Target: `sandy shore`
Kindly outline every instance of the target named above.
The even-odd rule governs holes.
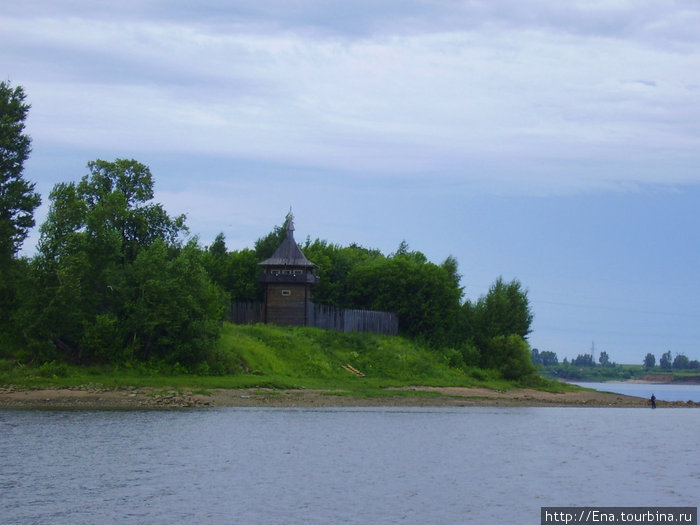
[[[582,391],[561,393],[550,393],[527,389],[520,389],[503,392],[480,388],[444,387],[407,387],[390,391],[393,395],[372,398],[354,397],[343,391],[300,389],[281,390],[267,389],[216,389],[208,391],[185,389],[165,389],[126,387],[118,389],[102,389],[90,386],[65,389],[26,390],[0,386],[0,409],[72,409],[86,410],[173,409],[203,407],[319,407],[362,406],[566,406],[601,407],[649,407],[648,400],[611,393]],[[657,407],[700,407],[700,403],[690,402],[671,402],[657,401]]]

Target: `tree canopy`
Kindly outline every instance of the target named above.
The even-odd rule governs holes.
[[[35,185],[25,180],[23,176],[24,163],[28,158],[31,151],[31,139],[25,132],[25,123],[30,107],[26,100],[26,96],[21,86],[12,88],[8,81],[0,83],[0,264],[15,256],[28,234],[29,229],[34,226],[34,210],[40,205],[40,195],[34,191]]]
[[[88,163],[89,173],[78,183],[61,183],[56,185],[50,195],[51,204],[46,221],[42,224],[39,250],[30,267],[31,285],[26,294],[21,315],[21,325],[28,329],[38,353],[50,354],[52,350],[75,362],[115,362],[155,359],[191,365],[201,360],[215,339],[224,306],[223,293],[211,280],[202,263],[199,249],[193,240],[183,246],[180,235],[186,231],[183,216],[170,217],[160,204],[153,203],[153,179],[147,167],[133,160],[118,159],[113,162],[99,160]]]
[[[2,81],[0,85],[0,336],[10,328],[10,318],[17,306],[16,301],[19,282],[23,277],[20,263],[15,259],[30,230],[34,225],[34,212],[40,203],[40,195],[34,191],[35,185],[27,181],[23,175],[24,163],[28,159],[31,149],[31,139],[25,132],[25,123],[30,107],[26,100],[26,96],[21,86],[12,88],[9,82]]]

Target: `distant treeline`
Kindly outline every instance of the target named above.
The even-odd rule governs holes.
[[[654,355],[648,352],[641,365],[621,365],[610,361],[608,354],[604,351],[600,352],[597,364],[592,353],[580,354],[570,361],[566,358],[560,363],[556,353],[549,351],[540,351],[534,347],[531,352],[531,358],[534,365],[542,369],[546,375],[563,379],[576,380],[602,380],[619,379],[623,380],[641,377],[647,374],[655,374],[667,372],[695,372],[700,369],[700,363],[696,360],[689,360],[684,354],[678,353],[673,359],[670,351],[665,352],[662,356],[658,367]]]
[[[154,182],[149,168],[135,160],[91,161],[79,182],[59,182],[49,194],[49,211],[41,229],[36,255],[30,258],[18,257],[19,250],[34,222],[33,214],[41,198],[23,176],[23,164],[30,152],[30,141],[23,128],[29,108],[22,88],[0,83],[1,126],[0,131],[0,240],[0,358],[36,363],[63,359],[75,363],[117,363],[137,361],[163,361],[191,368],[208,359],[220,332],[224,312],[233,301],[261,301],[258,263],[271,255],[285,236],[285,223],[278,226],[248,249],[228,251],[223,233],[209,247],[201,247],[196,237],[189,237],[184,216],[171,217],[161,205],[153,202]],[[390,255],[358,245],[340,246],[321,239],[306,240],[301,249],[317,265],[320,282],[314,292],[314,302],[342,308],[388,311],[398,314],[400,334],[428,343],[454,366],[498,369],[505,378],[518,378],[534,372],[527,339],[533,319],[526,292],[518,281],[506,282],[498,278],[486,294],[474,302],[464,300],[457,261],[451,256],[439,264],[428,261],[425,255],[403,243]]]

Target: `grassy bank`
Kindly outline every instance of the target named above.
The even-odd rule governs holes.
[[[569,387],[538,377],[529,378],[526,382],[505,381],[496,371],[454,366],[455,354],[452,350],[432,349],[407,338],[365,333],[344,333],[305,327],[281,327],[266,325],[239,325],[225,324],[211,359],[189,374],[180,367],[155,363],[117,366],[81,367],[52,362],[38,367],[20,366],[7,360],[0,363],[0,384],[31,388],[48,387],[74,387],[82,385],[98,385],[105,388],[134,387],[176,387],[194,389],[241,388],[262,387],[280,389],[300,388],[315,389],[332,389],[363,396],[381,395],[387,387],[398,387],[411,385],[484,387],[496,390],[505,390],[525,386],[551,391],[560,391]]]

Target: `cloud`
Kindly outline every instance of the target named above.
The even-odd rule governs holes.
[[[25,86],[33,105],[30,130],[35,139],[70,147],[108,148],[127,151],[192,152],[260,162],[285,163],[310,169],[399,177],[427,174],[447,180],[464,180],[490,185],[578,188],[639,182],[700,183],[699,135],[696,124],[700,116],[693,87],[700,85],[700,55],[696,32],[689,31],[700,10],[687,2],[479,2],[414,1],[366,4],[338,17],[339,3],[299,2],[244,3],[223,12],[212,3],[194,11],[185,2],[163,11],[160,2],[127,3],[111,17],[89,3],[75,2],[72,13],[49,8],[38,18],[16,10],[4,15],[3,60],[13,81]],[[671,173],[649,169],[667,162],[679,162],[680,169]],[[596,166],[595,170],[576,169],[577,164]]]

